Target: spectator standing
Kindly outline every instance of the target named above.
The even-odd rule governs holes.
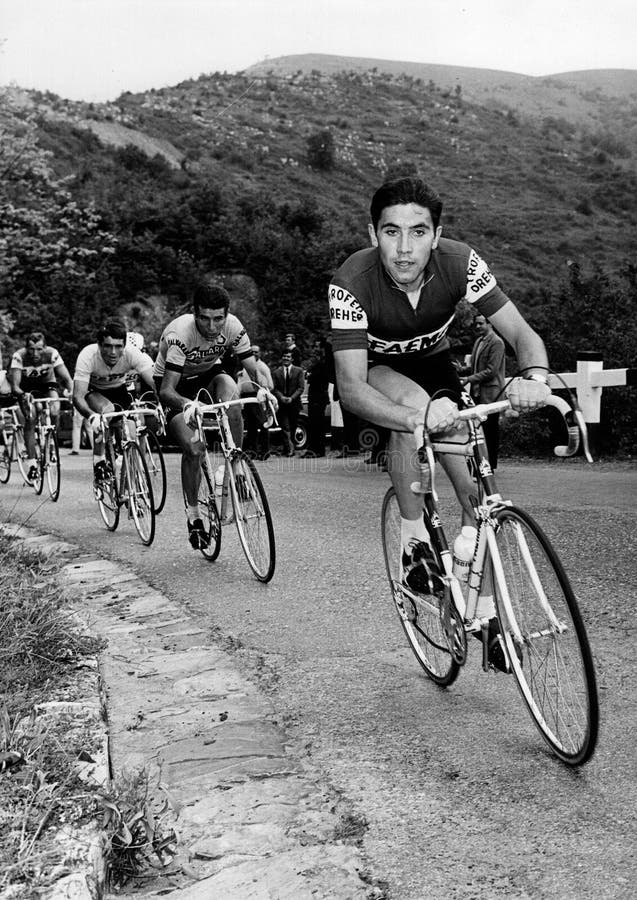
[[[255,455],[259,459],[263,460],[268,458],[270,454],[270,442],[269,429],[264,427],[261,410],[255,405],[247,405],[244,409],[244,414],[246,429],[244,444],[244,450]],[[253,344],[252,349],[256,366],[256,379],[251,379],[243,368],[239,374],[237,381],[241,396],[255,396],[259,387],[263,387],[270,391],[273,391],[273,381],[270,369],[261,358],[261,351],[259,345]]]
[[[469,365],[458,369],[462,386],[469,386],[470,394],[476,403],[490,403],[503,396],[505,381],[505,343],[494,330],[490,322],[482,315],[476,315],[474,323],[479,335],[473,346]],[[489,460],[493,470],[497,469],[499,449],[499,418],[500,414],[496,412],[488,416],[482,426]]]
[[[310,366],[307,374],[308,388],[308,446],[303,458],[324,457],[326,452],[325,431],[325,408],[330,401],[328,392],[329,382],[328,366],[325,356],[325,343],[323,339],[318,339],[313,342]]]
[[[292,332],[285,335],[285,345],[284,352],[291,352],[292,364],[296,366],[301,366],[301,352],[295,342],[295,336]]]
[[[273,373],[273,392],[279,404],[278,413],[278,419],[284,438],[285,449],[284,454],[289,457],[294,456],[295,451],[294,437],[299,416],[302,406],[301,398],[305,385],[305,380],[303,371],[300,367],[293,364],[291,352],[286,350],[282,355],[281,364]]]

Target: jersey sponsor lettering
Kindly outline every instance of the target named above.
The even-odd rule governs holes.
[[[437,344],[445,337],[454,317],[452,316],[442,327],[431,333],[415,336],[407,340],[383,340],[368,333],[368,350],[373,353],[384,355],[396,355],[421,352],[427,350]]]
[[[154,368],[155,377],[162,378],[166,370],[182,373],[185,377],[205,372],[221,362],[224,356],[231,351],[240,359],[252,355],[250,340],[242,323],[233,315],[229,313],[219,334],[210,339],[205,338],[197,329],[193,314],[185,314],[170,322],[160,339],[158,353]]]
[[[58,366],[63,365],[63,361],[58,351],[51,347],[46,347],[37,363],[32,358],[26,347],[18,350],[12,356],[10,368],[20,370],[25,379],[32,382],[39,381],[45,383],[52,383],[56,381],[55,370]]]
[[[473,303],[483,297],[496,286],[497,282],[490,270],[488,266],[474,250],[471,250],[467,266],[467,291],[464,298],[469,302]]]
[[[366,314],[354,296],[344,289],[332,284],[329,289],[330,319],[332,329],[350,329],[355,328],[365,330],[368,326]]]

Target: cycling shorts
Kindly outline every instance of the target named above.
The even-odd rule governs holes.
[[[52,391],[59,395],[59,387],[57,382],[44,382],[40,380],[23,378],[20,383],[20,387],[25,393],[29,393],[35,398],[45,398],[49,396]]]
[[[183,376],[179,381],[176,387],[176,392],[181,396],[187,399],[192,400],[196,399],[197,395],[200,390],[206,390],[210,391],[210,402],[213,402],[211,388],[213,380],[219,375],[227,374],[221,365],[219,364],[213,366],[204,372],[188,376]],[[166,420],[170,421],[182,411],[165,408]],[[162,384],[162,378],[155,377],[155,382],[158,395]]]
[[[378,362],[371,362],[370,368],[380,365],[384,365],[412,380],[420,386],[432,397],[436,394],[436,399],[443,396],[448,397],[458,404],[462,388],[457,372],[448,350],[444,350],[431,356],[416,358],[409,354],[401,355]]]
[[[125,385],[121,385],[111,388],[90,389],[86,395],[87,399],[92,393],[101,396],[112,403],[116,408],[127,409],[131,406],[133,400],[133,396],[127,389]]]

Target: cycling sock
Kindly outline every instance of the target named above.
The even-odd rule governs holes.
[[[192,524],[196,518],[201,518],[199,504],[197,504],[192,506],[188,504],[186,508],[188,521]]]
[[[426,543],[430,546],[430,540],[422,515],[418,519],[412,520],[401,517],[401,541],[403,549],[409,553],[409,545],[411,541],[422,541]]]

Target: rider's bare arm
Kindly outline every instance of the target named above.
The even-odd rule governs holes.
[[[84,418],[88,418],[93,414],[93,410],[88,405],[85,399],[90,383],[76,380],[73,383],[73,404],[78,411]]]
[[[181,377],[181,373],[168,369],[164,373],[159,393],[161,401],[169,408],[180,412],[189,401],[178,393],[176,389]]]
[[[363,419],[394,431],[413,432],[414,428],[423,421],[422,409],[395,403],[368,383],[367,376],[368,366],[366,349],[349,349],[334,352],[334,358],[339,395],[342,404],[349,410]]]
[[[62,363],[55,367],[54,368],[54,373],[57,380],[70,394],[73,390],[73,381],[65,364]]]
[[[520,314],[513,302],[509,301],[500,309],[488,317],[493,326],[511,346],[515,353],[519,368],[528,375],[535,371],[539,374],[546,374],[548,367],[548,360],[543,341]]]

